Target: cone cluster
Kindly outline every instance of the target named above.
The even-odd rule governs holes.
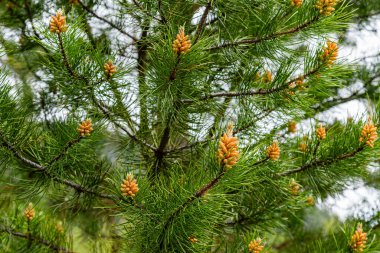
[[[62,222],[58,222],[56,225],[56,229],[58,233],[63,233],[64,232],[64,228],[63,227]]]
[[[331,66],[336,60],[338,56],[338,48],[337,43],[331,41],[327,41],[326,44],[327,45],[323,47],[323,52],[320,58],[321,58],[321,60],[329,66]]]
[[[139,190],[138,185],[136,179],[133,178],[133,175],[127,175],[126,179],[124,179],[120,189],[122,193],[122,195],[132,197],[136,196],[135,195]]]
[[[333,7],[335,7],[338,1],[336,0],[320,0],[316,3],[315,7],[319,10],[320,14],[324,16],[328,16],[332,14],[332,12],[336,9]]]
[[[178,55],[186,53],[190,50],[191,46],[191,43],[189,39],[188,40],[188,35],[185,35],[183,26],[179,30],[179,32],[176,37],[172,44],[173,51]]]
[[[107,76],[110,77],[117,72],[117,69],[115,65],[112,64],[114,63],[110,60],[104,64],[104,69]]]
[[[295,196],[299,195],[301,187],[295,180],[296,179],[291,179],[290,184],[289,182],[289,187],[290,193],[294,196]]]
[[[291,133],[296,133],[297,127],[297,123],[294,121],[290,121],[288,124],[288,131]]]
[[[367,233],[363,232],[361,223],[359,223],[355,232],[352,236],[351,239],[351,245],[354,252],[363,252],[367,241]]]
[[[369,120],[363,127],[361,133],[361,135],[359,141],[361,142],[365,142],[368,146],[372,148],[374,147],[374,143],[377,139],[378,138],[377,131],[377,127],[373,124],[371,120]]]
[[[299,145],[298,149],[302,152],[304,152],[305,153],[308,149],[308,147],[306,143],[305,142],[301,142]]]
[[[316,131],[317,138],[320,140],[322,140],[326,138],[326,129],[322,126],[324,125],[320,124]]]
[[[233,124],[229,122],[227,129],[227,130],[220,139],[219,144],[217,155],[218,160],[221,165],[226,167],[227,169],[231,169],[237,162],[239,158],[238,144],[238,140],[237,137],[233,137]]]
[[[305,89],[304,83],[304,79],[303,77],[299,77],[296,81],[291,84],[293,87],[291,88],[299,88],[297,89],[301,90]]]
[[[191,243],[197,243],[198,241],[198,240],[195,236],[191,235],[193,236],[189,236],[188,239]]]
[[[50,30],[52,33],[56,33],[59,34],[63,32],[67,31],[66,16],[63,16],[62,11],[60,10],[58,10],[55,16],[53,15],[51,16],[50,23]]]
[[[251,241],[250,242],[248,246],[248,249],[250,253],[259,253],[263,250],[264,246],[262,243],[262,240],[259,238],[256,239]]]
[[[280,149],[279,145],[277,141],[274,141],[267,149],[267,157],[272,160],[275,161],[279,159],[280,155]]]
[[[314,206],[315,202],[314,197],[311,195],[309,195],[306,200],[307,205],[312,206]]]
[[[272,72],[271,71],[267,71],[263,74],[262,79],[262,80],[264,83],[268,83],[272,82],[273,78]]]
[[[92,126],[92,122],[91,119],[89,119],[82,121],[82,122],[77,129],[77,130],[82,137],[85,136],[89,136],[93,130]]]
[[[291,5],[297,7],[298,7],[302,6],[303,0],[291,0]]]
[[[27,207],[24,211],[24,217],[29,221],[31,221],[35,216],[35,209],[33,208],[33,204],[31,203],[29,203]]]

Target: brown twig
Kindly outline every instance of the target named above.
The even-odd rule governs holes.
[[[36,236],[32,236],[30,233],[26,234],[12,230],[11,228],[6,227],[2,225],[0,225],[0,232],[7,233],[11,235],[29,240],[43,245],[49,248],[58,252],[72,253],[76,253],[66,248],[55,244],[47,240]]]
[[[305,23],[289,30],[281,32],[277,32],[268,36],[262,37],[263,38],[250,39],[246,39],[238,41],[232,42],[223,43],[223,44],[209,48],[208,50],[213,50],[225,48],[239,45],[248,44],[256,44],[264,41],[276,39],[276,38],[301,31],[302,29],[306,28],[315,22],[319,20],[319,16],[317,16]]]
[[[335,158],[333,158],[325,160],[316,160],[309,163],[307,163],[303,165],[298,168],[290,170],[285,171],[280,173],[277,173],[276,176],[281,177],[286,176],[305,171],[310,168],[316,166],[322,165],[331,164],[337,161],[346,159],[354,156],[358,153],[364,150],[364,146],[362,146],[350,153],[343,154]]]
[[[98,19],[106,23],[116,30],[132,39],[133,41],[137,42],[138,40],[137,38],[123,30],[123,29],[112,22],[98,15],[90,8],[82,2],[83,1],[78,0],[78,2],[82,7],[85,10],[93,16]]]
[[[198,25],[197,32],[196,30],[195,38],[193,44],[194,46],[197,43],[200,37],[205,26],[206,21],[207,17],[208,14],[211,8],[211,1],[209,1],[206,6],[202,16]]]
[[[289,87],[289,83],[290,84],[300,79],[305,78],[309,76],[314,74],[319,71],[320,67],[318,67],[314,69],[303,75],[293,79],[278,87],[274,88],[267,89],[249,90],[245,91],[227,92],[218,92],[205,95],[199,98],[200,101],[205,100],[221,97],[240,97],[244,96],[261,95],[265,95],[275,93],[283,90]],[[185,99],[187,100],[182,100],[183,103],[192,103],[196,100],[190,99]]]

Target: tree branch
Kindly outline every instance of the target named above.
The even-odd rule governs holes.
[[[78,2],[82,7],[85,10],[93,16],[98,19],[106,23],[112,27],[113,28],[117,30],[121,33],[127,36],[133,40],[133,41],[137,42],[138,40],[137,38],[132,35],[128,33],[118,26],[112,22],[98,15],[90,8],[82,2],[83,1],[78,0]]]
[[[140,139],[123,126],[117,122],[112,119],[111,114],[107,107],[99,101],[96,98],[94,93],[92,91],[91,99],[95,105],[95,106],[99,108],[105,117],[109,119],[113,124],[121,129],[133,140],[148,147],[152,150],[156,150],[154,149],[156,148],[151,145]],[[100,83],[104,80],[99,80],[98,82],[94,83],[90,82],[85,76],[79,75],[72,68],[68,60],[62,41],[60,34],[58,34],[60,49],[62,56],[64,60],[65,66],[69,73],[73,78],[78,77],[82,79],[88,83],[90,87],[94,87],[96,83]]]
[[[275,88],[266,89],[250,90],[245,91],[227,92],[219,92],[213,93],[206,95],[203,96],[196,100],[199,100],[206,100],[214,98],[223,97],[239,97],[246,96],[261,95],[265,95],[275,93],[283,90],[289,87],[289,83],[290,84],[296,81],[301,78],[305,78],[309,76],[314,74],[319,71],[320,67],[318,67],[314,69],[303,75],[293,79],[285,83],[285,84]],[[191,99],[186,99],[181,101],[184,103],[193,103],[195,100]]]
[[[285,171],[280,173],[277,173],[276,176],[281,177],[286,176],[305,171],[310,168],[315,166],[324,165],[328,165],[336,162],[342,160],[353,157],[354,156],[358,153],[364,150],[364,146],[362,146],[350,153],[343,154],[335,158],[333,158],[325,160],[318,160],[307,163],[303,165],[298,168],[290,170]]]
[[[209,1],[206,6],[200,21],[198,25],[197,32],[196,30],[195,38],[193,44],[194,46],[197,43],[200,37],[205,26],[206,21],[207,17],[208,14],[211,8],[211,1]]]
[[[28,234],[23,234],[25,233],[15,231],[10,228],[0,225],[0,232],[5,233],[7,233],[16,237],[18,237],[26,239],[36,243],[41,244],[49,248],[58,252],[72,253],[76,253],[66,248],[55,244],[49,241],[39,237]]]
[[[197,141],[184,146],[167,150],[163,151],[167,154],[170,153],[177,152],[192,148],[198,145],[207,143],[208,142],[216,139],[217,137],[215,136],[213,137],[205,139],[207,140]],[[248,129],[256,123],[264,118],[274,111],[274,109],[269,109],[263,114],[259,117],[252,121],[246,125],[239,128],[233,131],[233,133],[234,135],[246,130],[247,129]]]
[[[34,172],[41,172],[48,176],[53,180],[59,183],[63,184],[72,188],[78,191],[79,192],[83,192],[93,194],[102,198],[110,199],[114,200],[116,196],[110,195],[108,195],[92,191],[92,190],[88,189],[81,185],[69,180],[59,178],[55,176],[48,171],[50,164],[47,166],[43,166],[40,164],[32,161],[26,158],[19,153],[11,144],[6,141],[2,133],[0,133],[0,138],[1,136],[2,141],[1,145],[5,147],[7,149],[19,160],[28,166],[35,168]],[[63,155],[60,155],[64,152],[61,152],[60,154],[55,157],[52,161],[55,162],[59,160]],[[65,150],[66,146],[63,150]]]
[[[256,44],[264,41],[271,40],[275,39],[279,37],[291,34],[296,33],[308,27],[319,20],[319,16],[317,16],[305,23],[289,30],[281,32],[277,32],[268,36],[262,37],[263,38],[250,39],[246,39],[238,41],[233,42],[229,42],[216,46],[210,48],[207,50],[214,50],[219,49],[236,46],[238,45],[249,44]]]

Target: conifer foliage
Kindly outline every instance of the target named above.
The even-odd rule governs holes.
[[[374,162],[379,153],[378,131],[380,122],[380,104],[375,101],[367,114],[345,122],[319,122],[316,116],[347,83],[357,69],[340,56],[338,34],[346,29],[353,15],[350,4],[343,0],[243,0],[159,1],[143,0],[98,1],[78,0],[74,1],[26,0],[22,1],[0,1],[0,25],[6,29],[0,37],[1,74],[0,81],[0,252],[328,252],[374,252],[380,248],[369,226],[350,222],[307,242],[301,247],[290,247],[288,242],[296,233],[304,235],[296,226],[310,210],[316,210],[315,202],[343,191],[348,181],[367,176],[367,166]],[[306,121],[312,124],[308,127],[301,127]]]

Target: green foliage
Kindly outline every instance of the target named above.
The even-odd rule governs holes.
[[[6,29],[0,36],[1,73],[0,78],[0,209],[3,214],[0,221],[0,252],[48,252],[52,251],[77,252],[248,252],[248,243],[260,236],[265,243],[265,252],[352,252],[349,243],[356,224],[350,221],[343,224],[310,204],[310,196],[319,201],[340,193],[354,180],[366,180],[371,176],[367,166],[378,162],[379,142],[372,148],[359,141],[362,128],[368,121],[366,115],[342,122],[322,122],[327,129],[327,139],[318,139],[316,132],[320,113],[351,99],[364,98],[371,103],[368,113],[377,127],[380,123],[377,76],[371,75],[378,70],[361,69],[341,57],[331,65],[321,58],[327,41],[346,29],[354,16],[353,7],[362,5],[341,0],[332,15],[321,16],[315,6],[316,0],[304,0],[300,8],[292,6],[289,1],[166,1],[114,1],[111,5],[98,1],[0,1],[0,25]],[[228,121],[235,122],[234,135],[239,138],[239,162],[228,170],[216,156],[220,136],[225,133]],[[59,9],[67,16],[68,31],[59,34],[50,32],[47,24],[53,9]],[[190,51],[183,54],[175,54],[171,45],[182,25],[192,44]],[[120,184],[130,174],[134,174],[140,189],[134,198],[122,195]],[[350,87],[356,79],[364,80],[366,91],[346,98],[340,98],[340,90]],[[81,136],[76,129],[84,119],[91,119],[94,131],[88,136]],[[268,159],[267,148],[275,141],[279,142],[281,153],[279,161]],[[28,224],[22,213],[28,201],[35,203],[36,217]],[[365,252],[375,252],[380,247],[376,241],[376,231],[371,231]],[[104,64],[111,59],[118,71],[110,77],[105,73]],[[305,127],[293,134],[286,130],[290,119]],[[375,219],[365,224],[365,232],[379,224]],[[64,230],[61,234],[55,226],[59,220],[63,222]],[[307,144],[307,150],[299,150],[300,143]]]

